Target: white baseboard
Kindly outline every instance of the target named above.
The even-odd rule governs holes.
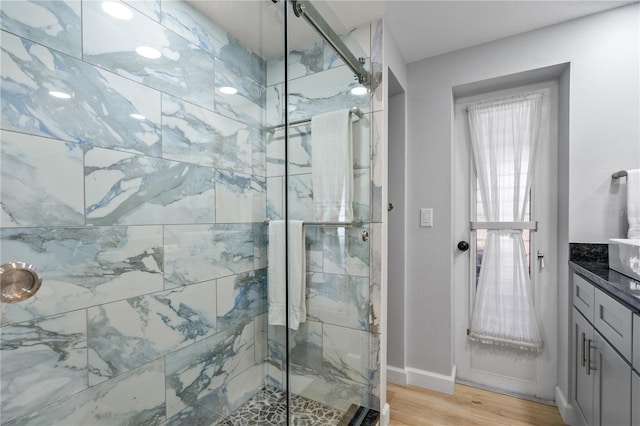
[[[388,426],[390,421],[390,407],[388,403],[386,403],[383,408],[380,414],[380,418],[379,425],[382,426]]]
[[[387,381],[398,385],[405,386],[407,385],[407,375],[406,371],[407,370],[387,365]]]
[[[452,369],[452,373],[448,376],[427,371],[410,368],[406,368],[407,374],[407,383],[411,385],[415,385],[423,388],[441,392],[446,394],[453,395],[455,382],[456,369],[455,364]]]
[[[572,405],[568,403],[567,399],[566,397],[557,385],[555,388],[555,399],[556,405],[564,422],[568,425],[579,425],[578,417]]]
[[[410,385],[414,385],[423,388],[451,395],[453,395],[456,375],[456,367],[454,364],[452,372],[449,376],[418,369],[410,368],[401,369],[396,367],[387,366],[387,380],[392,383],[398,384],[403,386]]]

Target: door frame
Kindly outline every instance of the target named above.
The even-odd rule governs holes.
[[[553,401],[557,382],[557,261],[557,239],[558,219],[557,215],[558,153],[558,80],[543,80],[532,84],[524,84],[500,90],[493,90],[477,95],[457,97],[454,101],[453,146],[452,200],[453,214],[453,263],[452,310],[454,318],[453,355],[458,375],[457,380],[505,393],[521,395],[533,399]],[[513,378],[495,376],[489,380],[475,376],[470,381],[467,373],[471,370],[468,343],[466,336],[471,312],[470,302],[474,295],[474,286],[470,285],[475,276],[475,234],[468,228],[475,199],[475,190],[457,190],[463,185],[470,189],[476,186],[472,153],[469,145],[469,131],[464,110],[467,103],[487,99],[497,98],[534,90],[545,90],[550,96],[550,118],[549,127],[550,143],[538,145],[535,182],[531,197],[532,220],[540,220],[545,230],[541,233],[531,232],[531,275],[535,300],[547,299],[550,306],[541,307],[535,304],[540,330],[544,340],[545,350],[536,360],[535,382]],[[542,204],[535,191],[545,186],[555,191]],[[463,240],[470,242],[470,249],[464,253],[457,250],[456,243]],[[544,253],[545,269],[542,273],[536,256],[537,249]],[[548,158],[549,162],[540,163]]]

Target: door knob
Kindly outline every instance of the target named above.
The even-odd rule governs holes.
[[[461,251],[467,251],[469,248],[469,243],[465,241],[460,241],[459,243],[458,241],[457,248]]]

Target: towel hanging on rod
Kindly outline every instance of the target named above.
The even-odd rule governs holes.
[[[627,239],[635,239],[640,238],[640,169],[626,170],[627,202],[627,222],[628,224]]]

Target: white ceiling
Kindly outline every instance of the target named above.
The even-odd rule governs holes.
[[[405,61],[409,63],[429,57],[491,41],[630,4],[638,1],[486,1],[482,0],[468,1],[394,0],[313,0],[313,4],[339,34],[380,18],[385,18],[388,30],[395,40]],[[189,0],[195,7],[211,17],[216,22],[265,58],[281,56],[283,51],[284,15],[284,2],[275,4],[268,0]],[[289,12],[289,48],[308,46],[320,38],[306,23]]]
[[[629,4],[634,1],[424,1],[388,0],[384,16],[389,30],[396,41],[403,57],[407,63],[487,42],[503,38]],[[346,20],[353,15],[354,2],[332,1],[332,6],[337,9],[338,16],[344,16]],[[359,20],[344,23],[348,26],[358,24]]]

